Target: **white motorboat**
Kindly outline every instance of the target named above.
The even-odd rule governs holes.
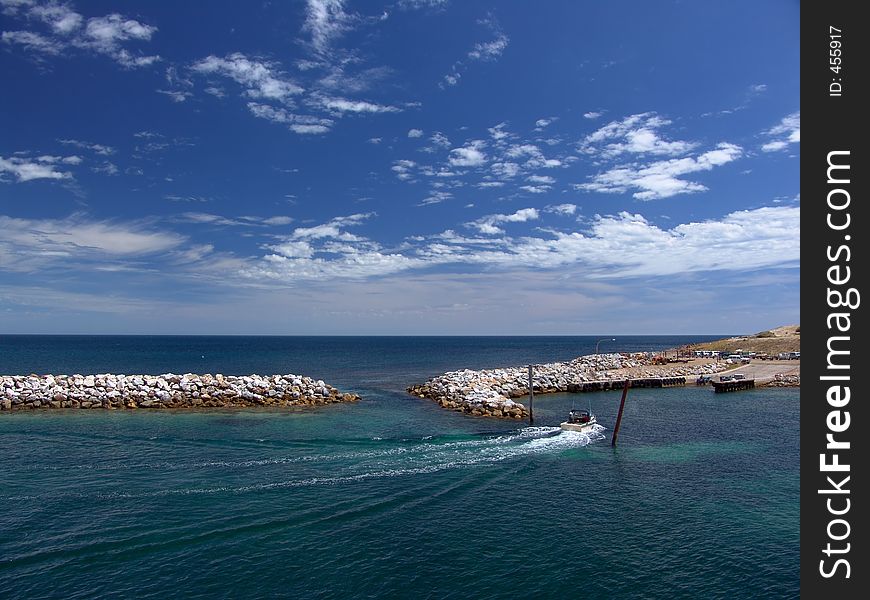
[[[568,420],[559,424],[562,430],[578,432],[590,432],[597,424],[596,417],[592,414],[590,410],[584,409],[576,409],[569,411]]]

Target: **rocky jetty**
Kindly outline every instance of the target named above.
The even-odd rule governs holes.
[[[726,369],[724,364],[710,363],[674,366],[655,366],[652,353],[602,354],[582,356],[571,361],[538,365],[534,367],[533,387],[535,394],[594,391],[620,388],[626,379],[631,379],[635,387],[666,387],[685,384],[685,376],[707,375]],[[528,395],[528,366],[519,366],[499,369],[453,371],[431,378],[425,384],[409,387],[407,391],[417,397],[431,399],[444,408],[479,416],[489,416],[520,419],[529,417],[527,407],[513,400]]]
[[[0,376],[0,410],[47,409],[77,408],[82,409],[143,409],[253,407],[281,407],[306,406],[355,401],[360,398],[355,394],[343,393],[320,380],[292,374],[264,376],[257,375],[239,376],[185,374],[180,376],[172,373],[160,375],[125,375],[121,374]]]

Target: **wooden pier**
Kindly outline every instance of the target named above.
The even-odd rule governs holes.
[[[755,379],[739,379],[741,380],[717,381],[713,381],[711,382],[716,393],[720,393],[738,391],[751,389],[755,387]]]
[[[610,380],[593,381],[568,384],[566,391],[572,393],[592,392],[599,391],[616,390],[624,388],[626,379]],[[681,376],[679,377],[639,378],[628,379],[629,387],[634,388],[661,388],[681,386],[686,386],[686,377]]]

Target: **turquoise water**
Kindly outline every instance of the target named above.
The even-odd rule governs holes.
[[[542,362],[585,354],[596,338],[207,338],[0,338],[0,372],[141,371],[305,372],[363,394],[363,402],[302,411],[140,412],[76,411],[0,414],[0,598],[190,597],[439,598],[622,598],[795,597],[798,593],[798,390],[759,390],[723,395],[694,387],[630,391],[617,450],[609,446],[609,428],[592,435],[560,432],[556,427],[572,404],[591,405],[606,428],[614,422],[619,392],[536,397],[536,428],[509,421],[465,417],[403,394],[402,387],[448,369]],[[637,345],[676,345],[682,338],[635,338]],[[195,370],[196,361],[215,361]]]

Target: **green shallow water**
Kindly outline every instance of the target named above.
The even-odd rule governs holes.
[[[464,417],[394,390],[402,376],[392,375],[390,384],[361,387],[363,402],[304,411],[148,412],[62,411],[0,415],[0,598],[237,598],[241,597],[332,598],[630,598],[795,597],[798,593],[798,390],[759,390],[717,396],[704,387],[630,391],[618,449],[609,447],[609,429],[591,435],[560,432],[555,427],[572,404],[590,403],[602,424],[613,424],[620,393],[539,396],[535,402],[538,428],[515,422]]]

